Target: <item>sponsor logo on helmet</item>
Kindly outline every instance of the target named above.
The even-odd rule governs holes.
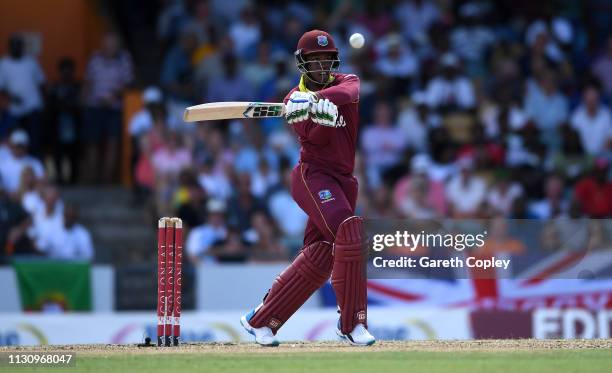
[[[318,37],[317,35],[317,41],[318,45],[322,46],[324,47],[328,45],[328,40],[327,36],[323,35],[319,35]]]

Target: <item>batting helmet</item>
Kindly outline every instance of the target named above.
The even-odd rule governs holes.
[[[340,60],[338,54],[338,50],[331,35],[325,31],[319,30],[312,30],[303,34],[299,40],[297,45],[297,49],[294,54],[296,59],[296,63],[299,71],[303,73],[312,73],[324,70],[323,65],[324,62],[331,62],[331,69],[324,71],[336,70],[340,64]],[[333,55],[332,60],[323,61],[319,61],[320,70],[307,70],[306,66],[307,60],[307,55],[316,53],[329,53]]]

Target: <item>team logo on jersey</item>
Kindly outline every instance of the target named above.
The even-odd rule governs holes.
[[[318,192],[318,195],[320,199],[322,202],[323,203],[329,202],[335,200],[330,190],[326,189]]]
[[[318,45],[322,46],[324,47],[328,45],[328,40],[327,36],[323,35],[319,35],[318,37],[317,35],[317,41]]]

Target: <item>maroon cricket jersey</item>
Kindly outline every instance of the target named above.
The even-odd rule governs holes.
[[[334,81],[326,88],[315,92],[321,97],[328,99],[338,106],[338,122],[345,122],[344,126],[334,128],[316,124],[310,119],[294,124],[293,127],[298,136],[298,140],[301,146],[299,161],[323,167],[342,174],[352,174],[354,168],[356,147],[358,138],[359,115],[358,110],[360,81],[356,75],[348,74],[333,73]],[[286,104],[290,96],[294,91],[299,91],[299,86],[292,89],[283,100]]]

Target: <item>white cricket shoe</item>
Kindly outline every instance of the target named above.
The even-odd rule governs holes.
[[[362,323],[356,325],[352,332],[348,334],[342,334],[340,327],[338,324],[337,335],[346,340],[352,345],[359,346],[369,346],[375,343],[375,337],[370,334]]]
[[[279,345],[279,343],[272,331],[269,327],[253,328],[249,323],[250,319],[255,315],[256,310],[260,308],[258,307],[247,314],[242,316],[240,320],[241,324],[246,331],[255,337],[255,342],[263,346],[275,347]]]

